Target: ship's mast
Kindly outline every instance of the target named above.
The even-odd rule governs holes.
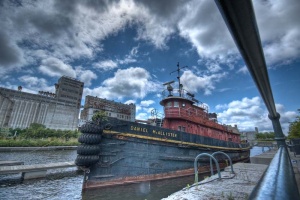
[[[171,74],[177,71],[178,76],[177,74],[178,83],[179,87],[178,85],[179,93],[180,98],[182,95],[182,89],[183,87],[181,83],[180,82],[180,70],[187,67],[188,66],[180,67],[179,65],[179,61],[177,64],[177,70],[174,71],[169,74]]]

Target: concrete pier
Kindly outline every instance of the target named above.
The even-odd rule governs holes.
[[[234,173],[235,174],[231,174],[231,170],[230,166],[225,168],[225,169],[221,174],[221,179],[218,179],[218,175],[216,174],[198,183],[188,186],[177,192],[172,194],[162,200],[202,200],[215,199],[213,200],[221,199],[219,200],[228,199],[248,199],[252,191],[259,181],[278,149],[274,149],[260,155],[252,157],[251,160],[252,163],[237,163],[233,165]],[[289,153],[294,170],[295,176],[297,183],[298,189],[300,192],[300,156],[296,157],[293,153]]]
[[[76,150],[77,148],[77,146],[49,146],[45,147],[0,147],[0,152],[9,152],[14,151],[12,152],[19,151],[45,151],[62,150]]]
[[[222,200],[225,199],[248,199],[251,192],[267,168],[267,165],[259,164],[241,163],[237,163],[233,165],[235,174],[231,174],[231,168],[226,166],[225,170],[221,173],[221,179],[218,179],[218,175],[216,174],[200,182],[193,185],[187,187],[175,193],[164,199],[165,200],[171,200],[186,199],[190,200],[211,199],[217,200],[218,199]]]
[[[277,151],[277,149],[273,149],[271,150],[266,152],[262,154],[252,157],[250,157],[250,162],[254,164],[260,164],[269,165]]]
[[[0,166],[11,166],[18,165],[22,165],[25,163],[21,161],[0,161]]]
[[[22,173],[22,178],[25,179],[29,179],[40,178],[45,177],[48,169],[63,168],[72,167],[76,167],[75,163],[73,162],[62,162],[58,163],[51,163],[43,164],[29,165],[25,165],[5,166],[0,166],[0,175],[12,174],[17,173]]]

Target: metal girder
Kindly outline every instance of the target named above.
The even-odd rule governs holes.
[[[276,111],[275,105],[270,84],[266,65],[255,17],[253,6],[251,0],[215,0],[216,3],[230,31],[239,50],[242,55],[252,77],[255,82],[269,112],[269,118],[271,119],[275,133],[275,138],[279,147],[279,150],[273,159],[264,175],[252,192],[249,199],[300,199],[298,190],[293,170],[287,148],[286,147],[285,140],[279,120],[280,116]]]
[[[215,0],[215,1],[230,32],[241,54],[252,77],[256,85],[267,108],[269,113],[269,117],[272,122],[275,134],[275,139],[278,145],[285,145],[285,140],[279,120],[280,116],[276,111],[275,105],[271,88],[265,60],[262,47],[253,7],[251,0]]]

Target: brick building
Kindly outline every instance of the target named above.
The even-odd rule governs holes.
[[[92,117],[96,112],[101,110],[105,112],[107,116],[127,121],[131,121],[134,122],[135,120],[136,112],[136,108],[135,104],[129,104],[129,105],[104,99],[96,97],[90,96],[86,96],[85,101],[84,108],[81,112],[80,117],[81,122],[83,123],[92,119]]]

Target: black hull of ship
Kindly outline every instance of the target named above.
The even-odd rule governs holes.
[[[111,119],[104,127],[100,144],[99,161],[91,166],[86,171],[83,186],[83,190],[104,187],[121,185],[141,182],[174,178],[185,176],[189,176],[194,174],[194,160],[196,156],[202,153],[207,153],[211,154],[217,151],[223,151],[231,158],[233,162],[243,162],[249,160],[250,152],[250,148],[245,144],[240,144],[222,141],[215,139],[167,129],[160,128],[160,127]],[[209,158],[203,157],[199,160],[199,173],[206,173],[210,171],[209,164]],[[227,157],[221,154],[215,156],[219,162],[221,168],[225,168]]]

